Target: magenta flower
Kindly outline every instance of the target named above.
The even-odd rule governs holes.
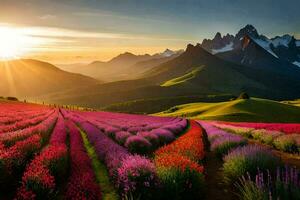
[[[123,160],[121,165],[119,169],[117,170],[118,174],[117,180],[117,184],[120,189],[124,191],[123,196],[125,196],[129,194],[137,195],[141,194],[146,195],[151,190],[155,188],[158,184],[158,180],[154,164],[148,159],[144,157],[136,155],[132,156],[130,156]]]
[[[152,146],[150,142],[146,139],[140,136],[129,136],[126,141],[125,146],[130,152],[135,153],[143,154],[147,153],[151,150]]]

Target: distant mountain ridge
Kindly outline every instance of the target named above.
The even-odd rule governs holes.
[[[228,34],[222,37],[219,31],[213,39],[204,39],[201,44],[203,48],[210,52],[214,54],[222,53],[239,49],[241,49],[241,45],[240,41],[245,37],[249,37],[259,45],[275,57],[279,59],[300,67],[300,41],[295,39],[295,37],[290,35],[286,34],[282,36],[277,36],[273,38],[269,38],[263,35],[259,35],[255,27],[251,25],[247,25],[239,31],[235,36]]]
[[[118,81],[123,80],[128,80],[138,78],[141,74],[149,69],[178,56],[184,51],[182,50],[174,51],[167,48],[164,52],[158,53],[152,55],[148,54],[140,55],[136,55],[129,52],[126,52],[119,55],[106,62],[99,61],[95,61],[89,64],[83,66],[81,65],[75,66],[77,65],[65,66],[61,66],[61,68],[67,71],[72,72],[79,73],[85,75],[90,76],[94,78],[108,82]]]
[[[90,86],[92,85],[101,83],[101,82],[92,78],[85,76],[64,71],[49,63],[44,62],[36,60],[28,59],[19,59],[21,60],[3,61],[0,62],[0,95],[7,96],[15,96],[19,98],[25,98],[32,97],[33,99],[38,96],[57,92],[64,91],[75,88]]]
[[[233,57],[239,56],[239,59],[249,58],[249,60],[244,60],[243,63],[237,62],[232,62],[228,56],[225,60],[222,56],[214,55],[203,49],[201,44],[193,45],[189,44],[185,52],[179,56],[154,68],[145,74],[148,79],[164,86],[183,88],[188,91],[200,91],[204,93],[228,93],[237,95],[239,92],[246,91],[255,96],[278,99],[282,97],[289,98],[293,98],[297,96],[300,91],[300,68],[279,59],[273,59],[273,56],[267,52],[257,44],[251,42],[247,43],[245,36],[239,45],[241,49],[232,51],[237,52]],[[251,62],[255,64],[256,60],[261,63],[271,63],[270,67],[251,66]],[[237,54],[242,51],[242,54]],[[176,84],[169,84],[176,82]]]

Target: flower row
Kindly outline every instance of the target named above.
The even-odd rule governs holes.
[[[69,131],[70,139],[70,164],[71,168],[70,175],[67,186],[67,190],[65,196],[66,199],[76,200],[79,199],[96,200],[101,199],[101,194],[95,178],[94,172],[92,166],[91,160],[89,157],[83,144],[83,141],[79,131],[74,123],[68,120],[67,125]]]
[[[257,140],[261,142],[272,146],[279,150],[286,152],[295,153],[300,153],[300,134],[284,134],[283,132],[271,130],[262,129],[258,129],[234,126],[232,125],[215,123],[214,125],[224,130],[231,132],[235,134],[241,135],[245,137]]]
[[[54,125],[57,119],[58,114],[58,110],[52,114],[46,119],[40,123],[34,126],[30,126],[29,128],[24,128],[26,129],[19,130],[12,132],[4,133],[0,134],[0,142],[2,142],[6,147],[11,146],[17,142],[25,139],[28,137],[32,136],[30,135],[38,134],[42,135],[42,137],[43,139],[45,135],[47,135]]]
[[[300,125],[299,123],[295,124],[291,123],[260,123],[242,122],[222,122],[222,123],[235,126],[252,128],[257,129],[263,129],[282,132],[286,134],[293,134],[297,133],[300,134]]]
[[[40,115],[36,116],[32,118],[26,118],[22,120],[15,123],[6,125],[0,126],[0,134],[1,134],[18,130],[23,129],[42,122],[43,121],[48,117],[56,111],[54,110],[50,110]]]
[[[136,155],[132,155],[123,147],[117,144],[104,133],[90,123],[82,121],[77,121],[86,134],[89,140],[94,147],[99,159],[104,162],[109,172],[109,174],[116,187],[121,193],[125,198],[130,196],[136,198],[141,195],[141,198],[145,198],[145,196],[153,194],[149,191],[153,189],[157,182],[157,178],[154,165],[150,160],[145,157]]]
[[[156,117],[143,116],[139,116],[141,120],[135,115],[122,114],[98,113],[75,113],[64,113],[70,117],[83,119],[95,125],[104,133],[119,144],[127,148],[131,153],[146,154],[155,150],[159,147],[174,141],[179,134],[182,133],[187,126],[187,120],[183,119],[175,118],[167,118],[167,119]],[[104,117],[108,116],[108,119],[99,118],[100,116]],[[128,119],[124,119],[124,117],[128,117]]]
[[[50,140],[49,145],[42,150],[41,153],[36,156],[35,157],[26,168],[22,178],[22,184],[18,191],[17,196],[18,199],[39,199],[45,196],[51,199],[55,193],[56,183],[60,181],[64,176],[68,167],[68,149],[66,144],[67,134],[64,118],[59,114],[58,120],[51,136]]]
[[[198,163],[204,158],[204,153],[203,132],[200,126],[195,121],[191,121],[190,128],[187,133],[180,137],[175,141],[170,144],[160,148],[155,153],[155,164],[157,168],[157,172],[160,179],[163,185],[163,193],[162,191],[163,198],[177,199],[180,198],[193,199],[197,198],[201,195],[203,184],[203,166]]]
[[[216,127],[210,123],[205,122],[203,121],[199,121],[199,122],[206,132],[210,143],[210,149],[215,152],[218,156],[222,158],[222,156],[227,154],[230,150],[239,146],[243,146],[247,144],[247,140],[244,137],[232,134],[225,131]]]

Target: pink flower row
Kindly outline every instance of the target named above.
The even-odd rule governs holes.
[[[66,129],[64,119],[61,114],[58,116],[58,120],[51,136],[49,145],[43,149],[41,153],[35,157],[31,163],[27,166],[22,178],[22,184],[18,191],[17,196],[18,199],[38,199],[44,196],[50,197],[55,194],[55,190],[56,184],[59,180],[59,178],[63,178],[66,172],[67,167],[68,163],[68,149],[66,145],[67,132]]]
[[[49,117],[37,125],[31,126],[28,128],[23,129],[12,132],[4,133],[0,134],[0,142],[2,142],[6,146],[10,146],[14,144],[15,142],[23,140],[31,136],[31,135],[38,134],[42,135],[43,138],[48,134],[51,128],[52,127],[53,127],[57,119],[58,114],[58,110],[55,111],[57,112],[52,113]]]
[[[78,199],[94,200],[101,199],[101,194],[100,189],[96,183],[94,172],[92,167],[91,160],[89,157],[83,144],[83,141],[79,131],[73,122],[69,121],[67,124],[68,126],[70,138],[70,161],[71,171],[69,180],[67,186],[67,191],[65,197],[67,199],[77,200]]]
[[[22,129],[29,127],[33,125],[35,125],[42,122],[43,121],[52,114],[52,113],[56,111],[54,109],[47,111],[47,112],[37,116],[33,118],[28,119],[24,118],[24,119],[15,123],[6,125],[0,126],[0,134],[7,133],[5,132],[10,132]]]

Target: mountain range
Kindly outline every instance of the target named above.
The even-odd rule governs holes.
[[[282,36],[277,36],[273,38],[269,38],[263,35],[260,35],[256,29],[256,28],[251,25],[247,25],[238,32],[235,36],[228,34],[222,37],[221,33],[218,32],[213,39],[204,39],[201,45],[205,49],[213,54],[219,55],[226,52],[229,54],[231,54],[227,52],[245,51],[245,46],[242,46],[240,41],[247,37],[251,43],[254,43],[262,48],[274,57],[280,61],[289,63],[300,67],[300,41],[295,39],[293,36],[287,34]],[[252,65],[254,66],[258,63],[253,63],[253,64],[249,62],[249,58],[246,54],[238,59],[235,59],[227,55],[222,57],[241,64]]]
[[[143,55],[135,55],[131,53],[126,52],[115,57],[108,61],[109,62],[95,61],[86,65],[79,64],[65,65],[60,65],[61,69],[71,72],[78,73],[92,77],[102,81],[109,82],[124,80],[134,79],[138,77],[143,73],[155,66],[172,59],[180,55],[184,50],[173,51],[167,48],[164,52],[151,55],[147,54]]]
[[[126,52],[106,62],[96,61],[86,65],[80,64],[65,66],[60,66],[61,70],[48,63],[31,60],[11,61],[14,81],[18,83],[17,92],[10,94],[31,99],[43,100],[50,103],[69,104],[98,108],[112,108],[116,111],[132,110],[127,107],[136,102],[140,105],[139,112],[151,112],[152,103],[158,104],[155,109],[166,109],[177,104],[190,103],[192,99],[200,99],[204,101],[214,101],[213,98],[220,100],[227,100],[245,91],[251,96],[279,100],[295,99],[300,97],[300,67],[296,65],[299,61],[299,41],[292,36],[287,35],[270,39],[263,35],[259,35],[256,29],[251,25],[247,25],[235,35],[226,34],[223,38],[219,32],[213,39],[206,39],[200,44],[188,44],[185,50],[173,51],[168,49],[164,52],[151,55],[136,55]],[[6,80],[0,89],[0,94],[6,96],[9,87],[11,91],[11,76],[6,76]],[[5,71],[2,63],[0,69]],[[34,90],[30,91],[31,86]]]

